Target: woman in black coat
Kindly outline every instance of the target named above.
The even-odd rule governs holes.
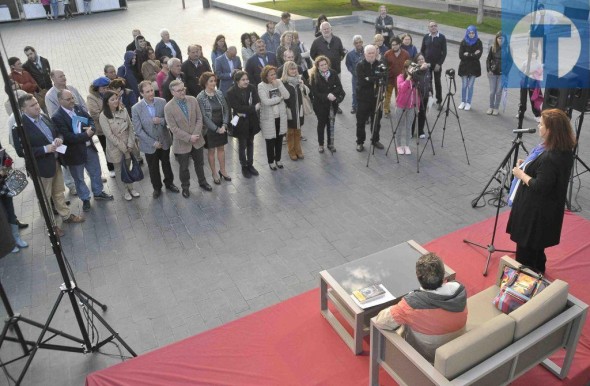
[[[332,153],[336,151],[334,144],[334,122],[339,103],[344,99],[345,93],[342,87],[341,82],[336,72],[330,68],[330,60],[326,57],[321,55],[316,57],[310,78],[310,86],[313,97],[313,108],[318,120],[317,129],[319,150],[320,154],[324,152],[324,129],[327,129],[328,135],[328,148]]]
[[[474,83],[476,78],[481,76],[481,67],[480,60],[483,50],[482,42],[478,37],[476,27],[471,24],[466,31],[465,37],[461,43],[459,51],[460,63],[458,69],[458,74],[462,80],[462,101],[458,108],[461,109],[470,110],[474,87]]]
[[[541,112],[541,120],[538,126],[540,136],[544,141],[534,148],[526,160],[518,160],[518,166],[514,167],[513,172],[514,177],[509,197],[509,204],[513,203],[507,226],[507,232],[511,235],[511,239],[517,244],[516,257],[517,261],[534,269],[541,273],[545,272],[546,257],[544,252],[545,248],[559,244],[564,214],[564,208],[569,177],[573,163],[573,150],[575,143],[575,137],[568,117],[561,109],[549,109]]]
[[[239,117],[237,124],[234,125],[233,132],[233,136],[237,138],[239,143],[239,157],[244,177],[249,178],[253,175],[258,177],[259,173],[253,165],[253,143],[254,137],[260,130],[258,115],[260,107],[260,102],[257,90],[255,86],[249,84],[248,74],[243,71],[237,71],[234,75],[234,85],[227,91],[226,98],[228,104],[232,111],[231,118]]]

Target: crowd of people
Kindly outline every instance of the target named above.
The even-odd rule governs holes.
[[[418,48],[409,33],[395,35],[393,17],[380,5],[372,44],[365,45],[362,36],[354,35],[350,49],[335,35],[326,15],[318,16],[315,37],[308,50],[299,36],[288,12],[283,13],[279,23],[267,22],[265,33],[246,32],[241,35],[241,59],[236,46],[228,44],[224,35],[215,36],[208,59],[201,45],[189,44],[184,61],[182,51],[167,29],[160,30],[160,41],[153,47],[137,28],[132,31],[133,40],[125,49],[121,66],[105,64],[100,75],[89,86],[86,99],[67,79],[63,70],[51,68],[49,61],[28,45],[24,50],[27,59],[24,63],[16,56],[9,59],[12,85],[18,98],[25,129],[35,141],[37,161],[51,163],[44,172],[44,186],[59,218],[73,222],[83,221],[83,217],[71,215],[65,203],[63,184],[83,201],[82,211],[90,211],[91,190],[94,199],[113,200],[103,189],[104,177],[93,139],[95,135],[105,155],[108,175],[116,179],[119,192],[128,202],[140,195],[130,182],[122,180],[121,170],[127,170],[134,161],[147,163],[154,198],[160,197],[163,188],[188,198],[190,194],[189,158],[193,163],[199,185],[205,191],[212,191],[204,170],[205,150],[213,184],[232,181],[225,164],[225,148],[229,135],[237,139],[242,175],[247,179],[260,174],[254,166],[254,137],[260,132],[265,139],[268,166],[273,171],[283,169],[282,146],[286,144],[289,158],[294,161],[305,159],[300,141],[308,140],[301,134],[306,115],[316,114],[318,153],[335,152],[336,120],[346,96],[341,80],[342,60],[352,76],[351,114],[356,115],[356,150],[362,153],[369,129],[371,146],[383,150],[379,134],[382,115],[389,117],[393,110],[400,122],[395,136],[398,154],[411,155],[410,138],[414,135],[425,138],[424,126],[430,98],[442,109],[441,73],[447,54],[447,40],[432,20]],[[458,73],[463,82],[460,109],[471,110],[475,79],[481,75],[482,43],[474,26],[468,26],[459,50],[460,62]],[[486,67],[490,83],[490,104],[486,114],[498,115],[503,86],[501,82],[502,58],[505,54],[505,36],[499,31],[487,54]],[[175,184],[170,159],[171,149],[179,163],[180,189]],[[377,110],[379,82],[384,82],[384,105]],[[11,140],[20,155],[23,151],[20,139],[11,135]],[[532,96],[532,88],[528,85],[521,94],[521,103],[526,104],[526,93]],[[84,171],[90,176],[91,188],[84,183]],[[68,147],[64,155],[59,151],[61,142]],[[533,107],[534,116],[540,116],[540,111]],[[9,128],[15,123],[11,115]]]

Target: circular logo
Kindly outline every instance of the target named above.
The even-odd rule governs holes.
[[[510,47],[514,64],[518,67],[521,72],[530,77],[539,80],[543,79],[543,70],[549,71],[560,78],[570,72],[577,63],[581,52],[581,43],[580,34],[576,26],[568,17],[557,11],[547,10],[528,13],[518,21],[510,35]],[[564,26],[569,26],[570,36],[559,36]],[[546,67],[550,60],[552,65],[556,69]],[[529,50],[532,62],[528,65]],[[542,34],[545,36],[531,36],[535,34]]]

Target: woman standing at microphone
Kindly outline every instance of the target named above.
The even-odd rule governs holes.
[[[513,170],[514,177],[510,191],[508,202],[512,207],[507,226],[507,232],[517,245],[516,254],[516,260],[544,274],[546,261],[545,248],[559,244],[564,214],[564,209],[568,182],[573,162],[573,151],[575,144],[575,138],[568,116],[560,109],[550,109],[542,112],[537,132],[543,141],[532,150],[526,160],[518,159],[518,165]]]

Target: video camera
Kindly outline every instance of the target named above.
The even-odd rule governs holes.
[[[411,62],[407,70],[411,77],[412,81],[418,81],[423,78],[424,75],[426,71],[425,69],[422,69],[421,65],[413,62]]]
[[[388,69],[386,65],[382,63],[376,67],[374,71],[374,75],[371,77],[375,80],[381,80],[386,81],[388,76]]]

